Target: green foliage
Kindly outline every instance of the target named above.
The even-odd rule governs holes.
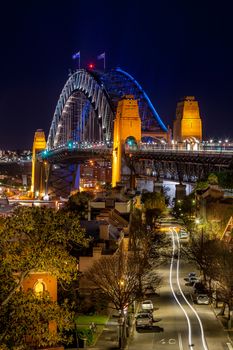
[[[88,201],[93,199],[94,197],[93,193],[89,192],[78,192],[70,196],[66,207],[65,209],[69,211],[72,211],[78,214],[80,219],[86,219],[87,217],[88,205]]]
[[[26,277],[30,271],[48,271],[52,274],[65,281],[70,282],[77,270],[77,260],[69,254],[73,244],[88,246],[88,241],[85,237],[85,231],[81,228],[78,218],[72,213],[66,213],[62,211],[55,211],[51,209],[34,207],[36,208],[21,207],[16,211],[12,217],[6,218],[3,225],[0,229],[0,248],[4,254],[2,261],[2,268],[6,271],[12,274],[18,272],[20,281],[22,276]]]
[[[163,193],[161,191],[160,193],[156,192],[147,192],[142,194],[141,200],[144,206],[145,215],[146,219],[146,224],[152,226],[153,224],[155,219],[159,217],[165,210],[166,208],[165,197]]]
[[[218,183],[218,178],[216,174],[212,173],[210,175],[209,173],[208,179],[208,183],[211,185],[217,185]]]
[[[77,332],[79,339],[86,340],[86,344],[89,345],[91,345],[93,341],[93,333],[90,329],[82,327],[83,328],[79,328],[78,327]]]
[[[67,303],[61,306],[51,300],[48,294],[45,294],[39,298],[35,296],[32,291],[27,292],[17,291],[14,298],[12,298],[11,302],[1,308],[0,329],[0,343],[2,343],[11,349],[14,346],[18,346],[22,345],[30,347],[37,347],[52,346],[60,342],[70,343],[71,339],[65,336],[63,332],[74,327],[73,319],[74,315],[70,310]],[[58,332],[50,332],[48,326],[49,322],[56,322],[57,326]]]
[[[209,185],[208,181],[197,181],[195,185],[195,191],[202,190],[206,190],[209,186]]]
[[[13,216],[4,219],[0,227],[0,321],[1,325],[0,330],[0,344],[10,343],[17,344],[25,344],[25,338],[29,333],[36,343],[45,346],[54,344],[56,338],[46,330],[48,320],[56,320],[59,329],[65,328],[70,326],[70,318],[72,314],[68,312],[67,306],[61,307],[57,304],[50,301],[48,297],[38,299],[31,293],[22,293],[20,290],[23,280],[32,272],[39,272],[46,271],[57,277],[59,281],[69,284],[77,278],[77,259],[70,254],[73,245],[87,246],[89,242],[85,237],[85,233],[80,224],[75,213],[60,211],[55,211],[51,209],[35,207],[34,208],[20,207],[15,212]],[[37,335],[34,336],[34,330]]]
[[[221,172],[216,174],[218,178],[218,182],[221,187],[224,188],[233,189],[233,175],[232,171],[224,171],[226,172]]]
[[[150,209],[157,209],[161,211],[161,212],[165,210],[166,207],[165,202],[165,198],[163,194],[164,193],[152,192],[147,192],[142,194],[141,200],[144,205],[145,210]]]
[[[196,201],[193,193],[188,196],[184,197],[184,199],[180,200],[176,200],[174,204],[173,211],[173,215],[178,218],[182,218],[185,223],[185,224],[189,224],[189,221],[193,219],[191,218],[194,216],[196,208]]]

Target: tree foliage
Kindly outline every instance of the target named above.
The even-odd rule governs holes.
[[[37,341],[45,342],[49,345],[51,340],[50,337],[42,337],[42,330],[48,318],[57,319],[56,314],[60,317],[61,323],[66,321],[62,318],[67,316],[66,310],[53,303],[47,298],[38,300],[30,293],[21,293],[21,287],[24,279],[34,272],[41,272],[45,271],[57,277],[59,281],[64,281],[70,283],[77,278],[77,259],[71,253],[73,245],[87,246],[89,241],[85,237],[85,233],[80,224],[75,214],[61,211],[55,211],[51,209],[34,207],[35,208],[19,207],[12,216],[4,219],[0,228],[0,317],[1,321],[0,334],[0,344],[7,339],[8,343],[17,342],[23,345],[30,330],[30,337],[34,337],[34,333],[39,335]],[[30,324],[22,314],[22,308],[25,314],[30,314]],[[19,322],[11,327],[8,326],[15,323],[10,319],[11,315]],[[43,321],[38,323],[38,316]],[[15,339],[15,331],[19,337]],[[16,331],[15,327],[21,327]],[[41,327],[41,332],[37,329]]]
[[[185,198],[181,200],[177,200],[174,202],[173,211],[173,215],[178,218],[182,218],[182,221],[183,219],[185,225],[190,225],[193,220],[193,216],[195,215],[196,207],[196,202],[195,198],[194,193],[191,193],[190,195],[183,197]]]
[[[201,230],[192,235],[188,247],[182,249],[183,255],[187,257],[189,261],[194,262],[199,268],[203,276],[204,282],[211,292],[217,291],[217,299],[221,301],[226,305],[228,305],[228,318],[230,318],[230,310],[232,310],[233,304],[233,271],[232,267],[233,253],[229,246],[225,242],[205,233],[205,231]]]
[[[163,193],[161,191],[160,193],[156,192],[146,192],[142,194],[141,200],[143,204],[146,219],[146,223],[151,226],[152,226],[156,218],[157,218],[164,212],[166,208],[165,197]]]
[[[212,173],[210,173],[208,177],[208,183],[211,185],[217,185],[218,183],[218,176],[216,174]]]
[[[77,213],[80,219],[87,219],[88,203],[88,201],[94,198],[94,197],[93,193],[89,192],[77,192],[69,197],[69,199],[65,209],[69,211],[72,211]]]
[[[12,348],[14,346],[26,346],[26,344],[31,347],[35,348],[54,345],[61,342],[68,342],[72,340],[65,335],[64,331],[73,328],[73,313],[67,304],[59,305],[51,300],[48,294],[45,294],[39,298],[30,290],[26,293],[19,290],[15,294],[10,303],[2,307],[0,315],[0,325],[1,329],[0,334],[0,344],[5,344],[8,348]],[[59,332],[50,332],[48,326],[49,322],[54,323],[55,321]]]
[[[197,230],[191,234],[189,244],[188,246],[182,249],[183,255],[187,257],[188,260],[194,262],[198,266],[200,271],[203,275],[205,283],[207,281],[207,277],[212,269],[213,265],[213,252],[217,253],[218,244],[218,240],[210,240],[208,233],[204,232],[202,228],[202,230]]]
[[[223,188],[233,189],[233,176],[232,171],[222,171],[224,172],[217,173],[218,181],[219,185]]]
[[[141,200],[144,205],[144,208],[147,209],[159,209],[161,212],[165,210],[166,209],[165,198],[163,193],[155,192],[146,192],[142,194]]]
[[[138,265],[138,272],[139,290],[138,292],[139,296],[142,296],[145,288],[152,285],[156,289],[160,284],[160,278],[156,272],[150,273],[152,269],[157,267],[160,263],[159,257],[160,257],[159,249],[161,245],[161,236],[159,235],[155,236],[153,228],[147,226],[147,223],[145,224],[142,219],[142,212],[138,209],[134,209],[131,215],[131,219],[129,231],[130,251]]]
[[[215,281],[215,288],[217,292],[217,298],[223,302],[228,306],[228,318],[230,318],[230,311],[233,307],[233,270],[232,268],[233,252],[225,242],[219,240],[217,249],[212,252],[212,269],[208,273],[210,278]]]

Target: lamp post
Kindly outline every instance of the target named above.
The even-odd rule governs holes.
[[[126,328],[125,311],[125,305],[121,305],[120,313],[118,321],[119,327],[119,349],[124,349],[126,336]],[[120,292],[122,297],[123,297],[124,291],[125,282],[124,279],[120,279],[119,282]]]
[[[198,232],[202,233],[201,234],[200,249],[201,257],[201,261],[203,261],[204,245],[204,233],[202,220],[200,218],[197,218],[196,217],[195,222],[197,226]],[[204,280],[206,283],[206,275],[204,270],[202,271],[203,273]],[[201,228],[201,232],[200,230]]]

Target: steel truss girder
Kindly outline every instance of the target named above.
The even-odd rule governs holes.
[[[89,100],[93,106],[96,113],[96,118],[100,116],[102,128],[103,137],[103,141],[107,142],[111,140],[112,134],[114,114],[111,108],[107,93],[104,88],[102,88],[92,75],[88,72],[84,70],[77,70],[74,74],[70,76],[63,89],[60,96],[56,106],[55,111],[50,129],[48,138],[47,143],[47,149],[50,150],[58,147],[58,141],[56,136],[58,132],[58,126],[61,121],[63,111],[65,107],[67,101],[74,92],[77,91],[83,92]]]
[[[200,155],[198,157],[194,157],[191,155],[186,154],[185,156],[178,153],[176,154],[167,154],[164,152],[159,153],[139,152],[133,153],[133,152],[127,155],[130,159],[136,170],[137,175],[141,175],[146,172],[146,167],[150,167],[155,170],[158,178],[160,178],[162,174],[170,174],[172,178],[179,180],[179,182],[188,181],[192,182],[198,179],[203,179],[207,177],[209,173],[213,172],[217,172],[228,169],[231,170],[232,159],[228,155],[224,156],[214,155],[210,156]]]

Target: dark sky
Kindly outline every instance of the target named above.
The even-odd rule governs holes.
[[[217,2],[206,0],[199,1],[163,0],[123,0],[79,0],[73,1],[33,0],[1,1],[0,10],[0,43],[1,47],[0,66],[0,148],[31,148],[34,131],[38,128],[42,128],[48,133],[57,100],[68,75],[68,68],[75,68],[71,58],[73,53],[80,50],[83,68],[89,61],[95,61],[96,56],[105,50],[108,68],[119,66],[134,76],[147,92],[164,122],[171,125],[175,114],[176,103],[184,95],[195,95],[199,102],[204,126],[204,134],[211,137],[233,137],[233,131],[233,37],[233,23],[230,1]]]

